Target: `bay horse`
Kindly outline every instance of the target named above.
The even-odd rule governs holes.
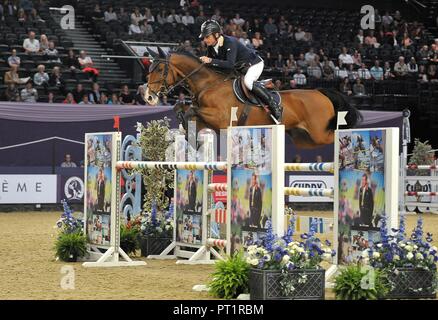
[[[246,105],[237,99],[232,88],[233,76],[222,74],[204,64],[193,54],[183,51],[175,51],[165,54],[161,48],[157,47],[159,53],[149,50],[153,60],[149,70],[148,81],[145,97],[151,106],[159,103],[159,95],[166,95],[176,87],[183,84],[192,95],[193,107],[186,112],[187,120],[197,120],[197,130],[207,127],[216,131],[227,128],[230,124],[232,107],[238,107],[237,114],[238,119],[242,116]],[[295,89],[291,90],[280,91],[283,110],[281,122],[296,146],[300,148],[310,148],[333,143],[337,119],[337,111],[348,111],[346,119],[348,129],[354,127],[362,118],[358,110],[351,106],[342,94],[332,89]],[[269,114],[261,107],[253,106],[248,114],[244,125],[270,125],[274,123]]]

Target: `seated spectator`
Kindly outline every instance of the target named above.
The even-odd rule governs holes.
[[[306,85],[307,81],[306,77],[302,72],[302,71],[299,67],[296,72],[293,76],[293,78],[295,81],[297,85],[302,86]]]
[[[246,32],[242,32],[241,37],[240,39],[239,37],[239,40],[243,45],[247,47],[251,47],[252,49],[252,44],[250,40],[249,41],[248,36]]]
[[[342,53],[338,56],[339,64],[340,68],[343,65],[347,65],[355,63],[354,62],[352,57],[349,53],[348,55],[347,48],[345,47],[342,48]]]
[[[143,19],[144,21],[144,17],[140,12],[140,11],[138,7],[135,7],[133,13],[131,15],[131,23],[132,25],[135,21],[136,22],[138,26]]]
[[[20,78],[18,72],[18,68],[16,65],[12,65],[10,69],[10,71],[5,72],[4,77],[4,83],[7,85],[11,83],[13,83],[16,85],[26,83],[29,81],[30,77],[22,78]]]
[[[392,71],[390,64],[387,60],[384,65],[384,79],[386,80],[395,78],[395,76]]]
[[[347,77],[351,83],[355,82],[359,77],[359,76],[358,72],[354,69],[353,65],[348,65]]]
[[[157,15],[157,19],[156,19],[159,24],[162,25],[166,23],[167,23],[167,11],[164,9],[162,9]]]
[[[129,25],[129,30],[128,32],[130,35],[135,34],[139,34],[143,33],[137,21],[136,20],[132,20],[132,22],[130,26]]]
[[[241,27],[245,24],[245,20],[241,18],[239,14],[237,14],[239,13],[235,14],[235,17],[230,21],[233,23],[240,27]]]
[[[34,7],[31,11],[29,17],[28,15],[28,20],[32,22],[45,22],[45,20],[41,18],[36,9]]]
[[[290,59],[286,60],[286,63],[285,68],[288,74],[294,73],[297,69],[298,68],[296,62],[292,56],[292,60]]]
[[[172,105],[168,102],[168,98],[167,95],[163,95],[161,99],[161,101],[160,105],[164,106],[168,106]]]
[[[278,69],[283,69],[283,68],[285,65],[285,61],[283,60],[283,56],[280,54],[278,54],[276,61],[274,63],[274,67]]]
[[[86,95],[86,91],[84,89],[82,84],[80,83],[79,82],[76,86],[75,90],[72,92],[75,103],[78,103],[82,101],[82,98],[85,93]]]
[[[315,59],[316,54],[314,52],[314,48],[311,47],[307,53],[306,53],[304,57],[307,64],[308,66],[310,63],[310,62],[315,60]]]
[[[71,74],[71,75],[74,79],[78,78],[76,76],[76,72],[81,68],[77,57],[73,50],[74,49],[69,49],[68,54],[66,58],[64,58],[63,64],[70,70]]]
[[[341,66],[343,67],[341,68],[340,68],[337,66],[335,67],[334,74],[336,78],[338,78],[342,79],[347,78],[348,81],[349,74],[346,67],[347,65],[345,64]]]
[[[438,82],[437,66],[432,64],[428,66],[428,70],[427,74],[429,82],[434,83]]]
[[[15,83],[9,83],[6,89],[5,90],[4,97],[5,101],[9,101],[14,102],[20,101],[20,94],[17,87],[16,87]]]
[[[104,21],[107,23],[114,20],[117,21],[117,16],[116,12],[113,11],[113,7],[110,5],[107,10],[107,11],[104,12]]]
[[[183,17],[182,16],[181,21],[184,25],[188,26],[187,25],[193,24],[195,23],[194,18],[195,17],[191,16],[189,11],[185,11],[185,13]]]
[[[407,76],[408,72],[408,67],[403,56],[400,56],[398,61],[394,66],[394,73],[396,77],[400,78],[404,78]]]
[[[140,29],[142,34],[148,35],[153,34],[153,29],[151,25],[150,25],[146,19],[142,22]]]
[[[127,27],[130,25],[131,21],[130,15],[124,10],[124,7],[120,7],[118,17],[118,19],[122,26]]]
[[[65,83],[64,79],[60,70],[60,67],[56,66],[53,69],[49,79],[49,86],[58,88],[62,94],[65,94]]]
[[[198,25],[203,25],[201,24],[207,20],[207,18],[203,10],[200,10],[198,15],[195,19],[195,23]]]
[[[110,102],[109,104],[119,105],[120,104],[119,97],[117,94],[118,93],[113,93],[111,96]]]
[[[309,66],[307,69],[307,73],[309,77],[317,79],[321,79],[322,75],[322,71],[320,66],[319,65],[316,61],[311,61],[309,62]]]
[[[417,58],[419,62],[419,64],[424,64],[428,63],[428,62],[430,58],[430,54],[429,49],[427,45],[424,45],[417,53]]]
[[[45,50],[49,48],[49,42],[47,36],[44,34],[43,33],[40,37],[40,52],[44,52]]]
[[[401,44],[403,49],[406,49],[410,48],[413,44],[414,43],[407,32],[405,32],[403,36],[402,42]]]
[[[153,15],[152,14],[150,9],[146,7],[145,9],[144,7],[144,19],[146,20],[150,23],[154,23],[155,21],[155,19]]]
[[[436,52],[434,52],[430,59],[430,63],[434,64],[438,64],[438,53]]]
[[[362,64],[362,58],[360,53],[356,50],[355,51],[355,52],[353,56],[352,55],[353,61],[354,68],[355,67],[360,67]]]
[[[71,156],[70,154],[66,154],[65,157],[65,161],[61,163],[61,165],[60,166],[64,168],[68,168],[77,167],[77,165],[72,161]]]
[[[28,20],[27,17],[26,13],[25,12],[22,8],[20,8],[17,13],[17,18],[18,22],[22,25]]]
[[[181,23],[181,17],[180,15],[176,13],[175,9],[171,9],[171,11],[167,18],[167,22],[170,23],[177,23],[177,24]]]
[[[36,89],[34,88],[33,87],[32,82],[30,79],[26,84],[25,88],[21,90],[21,100],[22,102],[31,103],[35,103],[38,99],[38,93]]]
[[[278,29],[275,23],[274,22],[272,17],[269,17],[267,22],[264,26],[264,33],[269,37],[278,33]]]
[[[35,32],[31,31],[28,33],[29,37],[25,39],[23,43],[23,47],[25,51],[25,53],[30,54],[35,54],[39,52],[40,50],[40,45],[38,40],[36,39],[35,38]]]
[[[70,92],[69,92],[66,97],[66,99],[62,102],[65,104],[77,104],[77,103],[74,98],[74,95]]]
[[[365,86],[361,83],[361,79],[357,79],[354,85],[353,86],[353,90],[354,95],[365,95]]]
[[[275,79],[274,86],[274,90],[276,91],[280,91],[282,88],[282,84],[281,80],[277,79],[276,81]]]
[[[308,66],[303,53],[300,53],[299,56],[298,60],[296,60],[297,67],[301,68],[304,72],[307,70],[307,66]]]
[[[99,104],[112,104],[112,101],[108,99],[108,97],[103,91],[100,96]]]
[[[335,66],[333,62],[326,56],[324,54],[323,58],[323,62],[321,63],[320,64],[322,69],[323,77],[326,79],[330,80],[334,78],[334,74]]]
[[[81,101],[80,100],[79,104],[92,104],[94,103],[90,101],[89,98],[88,94],[84,93],[86,94],[83,94]]]
[[[47,99],[47,103],[55,103],[54,100],[54,96],[53,92],[49,92],[48,95]]]
[[[352,91],[351,86],[349,82],[348,78],[344,78],[340,86],[340,92],[348,96],[352,94]]]
[[[91,103],[95,103],[95,104],[99,103],[101,95],[100,87],[98,83],[93,83],[92,85],[92,89],[90,93],[89,94],[89,100]]]
[[[79,57],[78,56],[78,61],[80,65],[83,72],[88,74],[93,80],[93,82],[97,82],[97,78],[99,74],[99,71],[95,68],[93,66],[93,62],[90,56],[87,56],[86,51],[82,50]]]
[[[382,18],[382,25],[385,29],[389,27],[391,25],[393,21],[393,17],[390,15],[388,11],[386,11],[384,16]]]
[[[376,48],[377,48],[381,45],[377,42],[377,39],[374,34],[374,31],[372,30],[370,30],[368,35],[365,39],[364,41],[365,45]]]
[[[48,57],[48,61],[53,62],[60,62],[59,56],[58,55],[58,51],[55,47],[55,43],[53,41],[49,41],[49,45],[47,49],[45,49],[44,54]]]
[[[252,44],[255,49],[261,49],[263,45],[263,38],[262,40],[260,32],[255,32],[254,37],[252,39]]]
[[[359,44],[364,44],[364,34],[362,29],[359,29],[358,33],[356,35],[353,40],[356,45]]]
[[[146,105],[148,104],[146,100],[145,99],[145,87],[143,85],[139,85],[141,86],[138,86],[137,94],[135,96],[135,104],[138,105]]]
[[[127,105],[131,105],[135,104],[135,98],[133,94],[129,91],[128,85],[123,85],[122,88],[121,92],[119,96],[119,100],[120,104]]]
[[[9,58],[8,56],[8,63],[11,68],[13,64],[14,65],[18,67],[17,68],[20,66],[21,60],[19,56],[17,56],[17,52],[16,49],[13,49]]]
[[[305,41],[305,37],[306,35],[304,29],[303,31],[301,27],[298,27],[297,30],[294,35],[295,39],[295,40],[300,41]]]
[[[363,62],[358,70],[358,74],[360,79],[364,79],[367,80],[371,79],[371,75],[369,70]]]
[[[34,75],[33,79],[33,83],[38,86],[48,86],[49,78],[48,74],[45,71],[45,66],[41,64],[40,66],[39,64],[37,68],[38,72]]]
[[[378,81],[383,80],[383,74],[384,76],[383,70],[380,66],[379,61],[377,60],[375,60],[374,65],[370,70],[371,77],[375,80]]]
[[[411,57],[411,58],[408,64],[408,74],[413,77],[416,77],[416,73],[418,73],[418,66],[414,57]]]
[[[30,0],[20,0],[18,1],[13,1],[15,5],[19,5],[26,13],[30,13],[34,6],[33,2]]]
[[[211,19],[216,21],[218,22],[222,20],[220,19],[222,19],[220,10],[216,8],[213,15],[212,15]]]
[[[417,80],[422,83],[427,83],[428,81],[428,76],[426,70],[426,66],[424,65],[420,65],[419,67],[419,71],[417,76]]]
[[[92,20],[97,21],[104,21],[105,17],[104,14],[105,13],[101,11],[100,6],[99,4],[96,4],[94,9],[91,15]]]

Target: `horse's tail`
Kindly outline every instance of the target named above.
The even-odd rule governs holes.
[[[317,90],[326,96],[332,103],[336,112],[334,118],[330,119],[327,126],[327,130],[336,130],[337,126],[337,112],[342,111],[348,111],[347,115],[346,115],[345,119],[347,123],[347,128],[354,128],[358,123],[362,122],[363,118],[362,114],[354,107],[350,105],[345,95],[334,89],[330,88],[319,88]]]

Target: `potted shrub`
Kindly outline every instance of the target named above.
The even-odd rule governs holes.
[[[266,237],[256,244],[248,247],[248,252],[247,261],[251,266],[249,278],[250,295],[251,299],[273,299],[278,300],[301,299],[324,299],[325,295],[325,271],[319,264],[324,260],[331,261],[335,254],[334,250],[329,248],[330,243],[326,241],[327,246],[322,245],[321,241],[315,235],[317,228],[317,224],[316,220],[312,223],[309,233],[305,233],[301,235],[301,241],[293,241],[294,218],[292,218],[285,237],[279,238],[273,234],[270,220]]]
[[[138,248],[139,250],[138,236],[140,231],[139,230],[138,224],[132,224],[128,223],[127,225],[121,225],[120,234],[120,246],[125,253],[129,255],[135,253]]]
[[[403,214],[400,219],[400,224],[398,229],[391,229],[391,235],[388,231],[386,223],[386,217],[384,217],[380,229],[381,241],[375,244],[363,252],[362,256],[364,263],[381,270],[387,275],[391,288],[386,297],[390,299],[415,298],[435,298],[437,289],[437,266],[436,264],[438,260],[437,247],[431,245],[432,239],[432,234],[427,233],[425,237],[423,230],[423,221],[421,217],[417,220],[417,225],[408,239],[405,232],[405,218]]]
[[[229,299],[237,298],[241,293],[248,293],[248,285],[250,265],[246,261],[243,256],[243,252],[242,251],[224,260],[218,260],[215,264],[215,271],[212,275],[212,279],[208,285],[210,294],[218,298]]]
[[[171,204],[168,211],[164,213],[157,211],[155,206],[152,207],[151,214],[146,213],[141,216],[140,224],[139,243],[140,243],[141,255],[146,257],[150,255],[156,255],[161,253],[165,248],[171,244],[173,237],[173,205]]]
[[[336,276],[334,289],[336,300],[373,300],[382,299],[389,292],[389,285],[387,279],[383,273],[377,269],[367,268],[358,264],[352,264],[341,270],[341,272]]]
[[[55,243],[55,250],[57,258],[66,262],[76,262],[78,258],[84,257],[87,252],[87,243],[85,235],[83,233],[83,224],[81,220],[74,217],[73,212],[69,207],[66,201],[62,201],[64,211],[61,216],[61,217],[57,222],[55,227],[59,230],[59,234]]]

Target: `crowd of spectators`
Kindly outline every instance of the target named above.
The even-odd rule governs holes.
[[[156,29],[167,24],[190,26],[193,31],[192,38],[184,40],[181,44],[186,50],[198,55],[206,50],[201,40],[193,44],[193,38],[197,36],[201,24],[208,19],[216,19],[222,26],[225,34],[236,37],[244,45],[258,50],[264,60],[266,69],[280,72],[281,76],[273,80],[278,90],[307,86],[310,79],[333,81],[340,91],[348,95],[367,95],[365,83],[389,80],[407,80],[423,83],[438,81],[437,69],[438,59],[438,39],[432,42],[424,37],[425,28],[420,23],[405,21],[399,11],[392,13],[386,12],[381,16],[377,10],[375,16],[376,30],[358,30],[343,47],[336,48],[339,52],[335,54],[336,50],[325,48],[318,39],[319,35],[309,31],[306,26],[295,24],[288,20],[286,15],[251,17],[246,17],[244,11],[230,16],[223,16],[219,7],[208,15],[199,1],[193,1],[182,1],[180,9],[148,8],[135,7],[131,8],[95,5],[90,18],[95,22],[111,23],[117,21],[129,35],[140,34],[148,36],[156,33]],[[49,71],[45,65],[39,64],[35,73],[29,77],[20,78],[21,59],[14,48],[7,60],[9,70],[3,75],[4,83],[7,87],[3,93],[3,100],[31,102],[42,101],[38,95],[43,93],[45,102],[54,102],[53,88],[64,96],[62,102],[70,104],[114,104],[147,105],[144,96],[145,85],[141,85],[133,90],[131,84],[123,85],[117,90],[100,89],[102,85],[99,81],[99,70],[95,66],[91,58],[84,49],[78,53],[70,49],[66,57],[60,57],[55,40],[51,42],[45,34],[37,36],[34,31],[29,31],[28,36],[22,43],[23,50],[29,59],[33,56],[43,56],[54,65]],[[0,4],[0,20],[7,16],[15,16],[19,22],[28,20],[44,22],[39,15],[37,10],[29,0],[7,0]],[[92,81],[91,90],[84,89],[82,83],[77,83],[75,90],[67,90],[65,75],[74,80],[80,74],[84,74]],[[287,52],[274,50],[272,44],[273,39],[289,40],[298,46],[289,48]],[[163,103],[168,104],[166,96]]]

